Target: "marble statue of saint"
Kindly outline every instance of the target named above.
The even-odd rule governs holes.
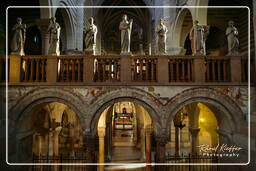
[[[48,53],[50,55],[60,55],[59,45],[60,43],[60,33],[61,29],[60,25],[56,22],[56,18],[54,17],[52,17],[50,21],[50,25],[48,27],[48,31],[50,35],[49,40],[49,45],[50,43]]]
[[[24,24],[22,24],[22,20],[21,18],[17,18],[17,24],[14,25],[12,29],[13,33],[14,31],[13,37],[11,41],[11,54],[16,55],[24,56],[25,55],[24,50],[24,46],[26,38],[26,25]]]
[[[96,24],[95,26],[94,23],[94,19],[91,17],[89,20],[89,24],[85,31],[85,37],[84,41],[85,47],[85,51],[90,51],[94,54],[95,54],[96,44],[97,28]]]
[[[120,23],[119,28],[120,31],[121,29],[121,55],[131,55],[130,48],[131,39],[131,35],[133,19],[132,19],[129,21],[128,22],[127,15],[123,15],[122,20]]]
[[[167,27],[164,24],[164,20],[162,19],[160,19],[160,22],[156,30],[156,32],[158,36],[158,53],[161,54],[166,54],[166,37],[167,37],[166,35],[168,31]]]
[[[228,52],[227,56],[235,56],[239,55],[238,49],[239,47],[239,41],[237,35],[238,37],[238,31],[236,27],[234,25],[234,21],[229,21],[228,24],[228,26],[226,30],[226,34],[228,43]]]
[[[189,36],[191,41],[191,46],[192,52],[194,56],[206,55],[205,42],[207,38],[208,32],[209,34],[209,26],[207,26],[199,25],[199,22],[196,20],[195,19],[194,26],[191,28]]]

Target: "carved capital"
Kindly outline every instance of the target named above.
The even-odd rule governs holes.
[[[197,136],[200,130],[200,128],[189,128],[189,131],[192,136]]]

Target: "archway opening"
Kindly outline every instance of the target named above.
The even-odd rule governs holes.
[[[42,42],[40,30],[39,31],[38,26],[32,26],[28,28],[27,27],[26,34],[26,38],[24,50],[25,50],[25,54],[30,55],[40,55],[42,52]]]
[[[134,102],[126,101],[120,101],[122,102],[117,102],[110,106],[105,109],[102,113],[98,122],[98,127],[97,125],[99,140],[99,162],[104,163],[105,161],[110,162],[121,162],[119,161],[128,162],[151,162],[151,139],[153,132],[154,123],[150,115],[146,109],[140,105]]]
[[[219,136],[218,132],[220,123],[219,124],[218,119],[219,114],[217,109],[209,104],[201,102],[195,102],[190,104],[183,106],[175,115],[173,119],[170,123],[170,136],[166,147],[169,155],[181,156],[196,155],[202,155],[203,151],[200,150],[199,146],[216,147],[219,143]]]
[[[97,11],[96,19],[96,23],[98,23],[99,34],[101,46],[101,52],[105,54],[120,54],[121,50],[120,42],[121,38],[119,27],[123,15],[125,14],[128,16],[128,20],[133,19],[132,31],[131,36],[131,52],[134,54],[139,54],[148,53],[149,42],[151,41],[151,29],[150,25],[151,21],[149,9],[145,8],[108,8],[106,9],[102,8]],[[132,0],[126,1],[114,1],[112,2],[108,1],[104,1],[101,5],[108,6],[143,6],[146,4],[142,0],[136,1]]]
[[[71,108],[64,104],[59,102],[50,102],[36,105],[29,113],[25,113],[20,119],[17,126],[17,130],[16,134],[17,140],[17,145],[19,160],[18,162],[35,162],[52,163],[53,157],[55,157],[57,162],[60,156],[70,157],[83,155],[83,136],[82,127],[79,119],[77,115]]]

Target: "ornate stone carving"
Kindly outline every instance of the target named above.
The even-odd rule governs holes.
[[[94,19],[91,17],[89,20],[89,24],[85,30],[85,37],[84,42],[85,48],[85,52],[89,52],[93,54],[94,56],[95,54],[96,47],[96,43],[97,31],[98,33],[97,27],[94,23]]]
[[[59,45],[60,41],[60,32],[61,28],[59,24],[56,22],[56,18],[54,17],[52,17],[50,21],[50,25],[48,27],[48,32],[50,33],[49,44],[50,44],[48,52],[49,55],[60,55]]]
[[[236,27],[234,25],[234,21],[229,21],[228,23],[228,27],[226,29],[226,33],[228,44],[228,52],[227,56],[238,56],[239,54],[238,50],[239,46],[239,41],[237,35],[238,37],[238,31]]]
[[[156,30],[156,32],[158,36],[158,53],[161,54],[166,54],[166,37],[167,37],[166,35],[168,31],[167,27],[165,26],[163,22],[165,21],[162,19],[160,19],[159,22],[159,24]]]
[[[206,55],[205,42],[207,38],[207,36],[209,32],[209,26],[207,26],[199,25],[199,22],[196,20],[195,19],[194,26],[191,28],[189,37],[190,35],[191,44],[191,48],[194,56]]]
[[[21,18],[17,18],[17,24],[14,25],[12,29],[13,33],[13,37],[11,43],[11,54],[14,55],[18,55],[23,56],[25,55],[24,50],[24,46],[26,38],[26,24],[22,24],[22,20]]]
[[[129,19],[131,20],[129,21],[128,22],[127,15],[123,15],[122,19],[124,19],[120,22],[119,29],[120,31],[121,29],[121,53],[119,54],[124,55],[131,55],[130,49],[131,37],[131,33],[132,29],[133,19]]]

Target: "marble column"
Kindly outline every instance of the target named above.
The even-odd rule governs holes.
[[[42,43],[42,55],[46,55],[48,54],[49,44],[49,38],[50,36],[48,32],[48,28],[50,21],[50,19],[39,19],[41,20],[37,20],[37,24],[41,33]]]
[[[105,135],[105,128],[98,128],[99,144],[99,163],[105,163],[105,141],[104,143]],[[99,171],[104,171],[104,165],[99,165]]]
[[[200,130],[200,128],[191,128],[189,129],[191,136],[192,140],[191,149],[191,154],[194,155],[198,155],[199,153],[199,149],[198,147],[199,143],[198,134]]]
[[[97,139],[92,133],[88,132],[84,132],[84,136],[83,140],[85,155],[88,163],[96,163],[98,162],[96,158],[97,155],[94,153],[96,153],[96,149]],[[86,168],[89,170],[96,170],[97,168],[97,166],[89,165]]]
[[[144,161],[145,159],[145,131],[143,127],[141,130],[140,138],[141,146],[140,151],[141,149],[141,161]]]
[[[151,163],[151,131],[152,133],[151,128],[147,128],[146,131],[146,163]]]
[[[180,155],[180,128],[176,126],[175,129],[175,155],[178,156]]]

